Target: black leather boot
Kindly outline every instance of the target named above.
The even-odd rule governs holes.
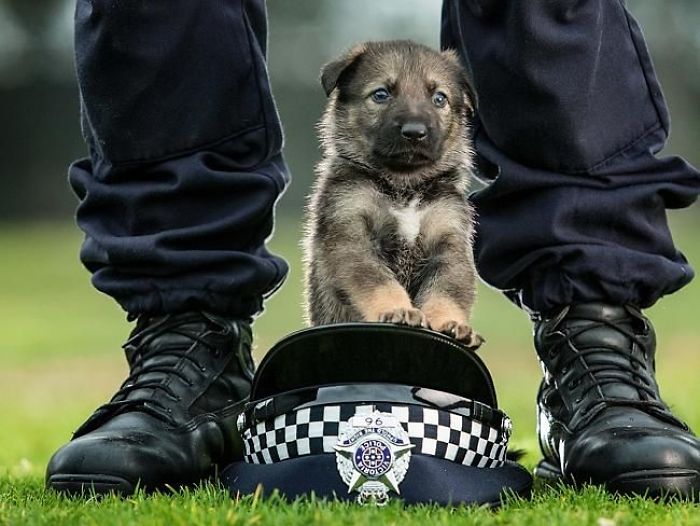
[[[250,352],[251,334],[249,324],[204,313],[189,313],[140,320],[124,347],[131,373],[110,402],[99,408],[75,433],[72,440],[57,451],[49,462],[46,478],[48,487],[74,494],[85,492],[131,494],[139,486],[149,490],[187,485],[204,480],[213,475],[217,467],[242,457],[242,445],[236,429],[236,420],[249,393],[254,370]]]
[[[565,307],[555,315],[535,322],[535,345],[545,373],[538,397],[538,435],[544,458],[535,470],[536,475],[547,478],[560,478],[569,483],[590,483],[603,485],[611,491],[624,494],[640,494],[652,497],[676,495],[697,500],[700,492],[700,444],[687,425],[675,418],[660,397],[655,377],[655,334],[649,321],[634,307],[589,303]]]

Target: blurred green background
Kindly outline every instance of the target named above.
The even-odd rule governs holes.
[[[79,128],[77,87],[74,80],[71,43],[73,0],[0,0],[0,261],[0,465],[0,475],[40,474],[50,453],[68,437],[96,405],[108,399],[127,371],[119,348],[130,329],[123,312],[108,298],[95,292],[77,258],[81,237],[72,220],[75,203],[66,183],[66,170],[70,160],[85,155]],[[301,327],[300,215],[319,155],[314,127],[325,100],[317,82],[319,66],[345,48],[363,39],[410,38],[438,46],[440,4],[439,0],[349,0],[269,0],[270,29],[269,70],[286,133],[286,155],[295,180],[280,204],[273,249],[290,260],[292,271],[285,286],[272,298],[255,326],[257,359],[281,336]],[[700,3],[696,0],[638,0],[626,2],[643,26],[672,113],[673,133],[665,154],[680,154],[700,166]],[[515,421],[514,443],[529,450],[529,464],[537,457],[534,430],[534,398],[540,374],[531,345],[531,327],[526,316],[489,288],[482,285],[474,323],[488,341],[480,352],[493,372],[502,405]],[[679,415],[700,428],[700,387],[696,379],[700,364],[700,285],[695,282],[649,311],[659,334],[659,376],[663,393]],[[700,264],[700,211],[698,206],[671,215],[673,231],[678,244],[692,262]]]

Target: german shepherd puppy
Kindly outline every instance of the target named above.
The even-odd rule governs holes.
[[[475,296],[475,272],[472,250],[473,211],[466,197],[473,157],[468,127],[475,103],[473,91],[455,52],[438,52],[409,40],[362,43],[322,69],[321,82],[329,101],[319,126],[323,157],[317,168],[318,177],[307,211],[305,246],[307,316],[312,325],[357,321],[377,321],[427,327],[450,335],[474,348],[483,341],[470,327],[470,315]]]

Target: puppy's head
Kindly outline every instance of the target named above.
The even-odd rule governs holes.
[[[474,111],[475,98],[467,77],[455,53],[451,51],[437,52],[425,46],[408,41],[387,41],[360,44],[338,59],[327,64],[322,70],[321,83],[330,101],[320,127],[322,142],[328,155],[339,155],[399,180],[419,180],[453,168],[470,165],[472,156],[467,128]]]

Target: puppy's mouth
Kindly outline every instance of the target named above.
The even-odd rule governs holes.
[[[399,171],[406,172],[416,170],[431,164],[434,162],[433,156],[424,151],[414,150],[405,150],[403,151],[387,153],[379,151],[374,151],[374,156],[380,164],[394,171]]]

